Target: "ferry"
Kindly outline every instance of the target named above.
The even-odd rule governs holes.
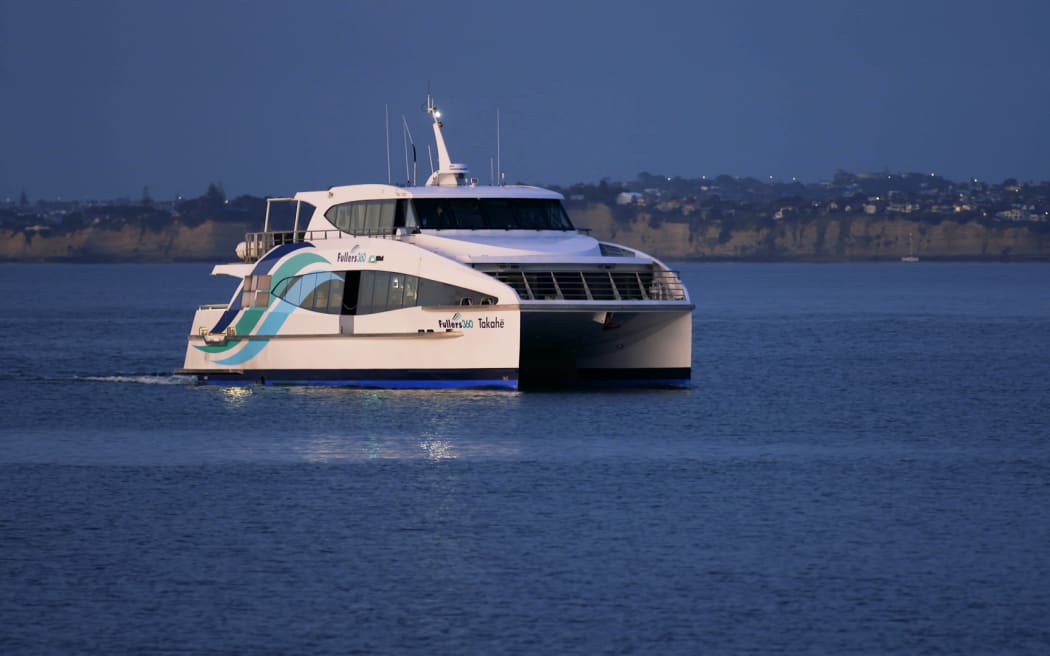
[[[691,379],[692,303],[679,275],[653,256],[622,245],[601,241],[574,227],[557,192],[532,186],[477,183],[464,165],[452,162],[445,142],[440,111],[427,98],[439,164],[423,185],[359,184],[268,199],[262,232],[249,233],[235,249],[239,261],[214,266],[212,275],[232,277],[238,283],[229,303],[201,305],[193,317],[182,373],[206,384],[320,385],[377,388],[527,388],[589,385],[688,386]],[[275,203],[286,203],[291,229],[273,230],[271,215]]]

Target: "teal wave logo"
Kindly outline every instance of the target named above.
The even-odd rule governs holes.
[[[271,268],[271,292],[268,306],[244,309],[234,328],[235,336],[245,336],[252,335],[264,338],[258,339],[235,339],[222,345],[214,345],[194,346],[200,351],[216,355],[228,355],[220,360],[213,360],[214,364],[233,366],[242,364],[258,355],[271,340],[262,337],[276,335],[287,319],[297,307],[273,295],[274,288],[282,281],[297,274],[307,266],[317,263],[329,264],[328,260],[313,252],[295,254],[283,263]]]

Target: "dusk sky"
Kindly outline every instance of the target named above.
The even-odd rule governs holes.
[[[442,110],[451,154],[485,184],[496,152],[496,113],[502,117],[502,162],[508,181],[566,185],[578,181],[631,180],[641,171],[688,177],[723,174],[812,181],[831,178],[836,171],[931,171],[949,178],[1050,180],[1050,2],[1010,0],[983,2],[911,0],[868,2],[770,0],[665,2],[473,1],[456,2],[147,0],[0,0],[0,202],[25,192],[31,200],[137,198],[146,186],[154,198],[201,195],[211,181],[222,183],[228,195],[279,195],[343,184],[387,181],[384,108],[389,105],[392,179],[405,181],[400,122],[403,114],[416,140],[423,178],[432,137],[422,106],[428,85]]]

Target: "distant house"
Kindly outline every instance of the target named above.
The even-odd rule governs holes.
[[[644,197],[641,193],[633,192],[620,192],[616,198],[616,203],[619,205],[637,205],[644,201]]]
[[[1050,213],[1045,212],[1041,214],[1036,213],[1022,207],[1017,207],[996,213],[996,217],[1001,220],[1012,221],[1016,222],[1020,221],[1041,222],[1046,221]]]

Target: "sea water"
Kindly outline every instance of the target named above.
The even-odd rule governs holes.
[[[1050,653],[1050,265],[936,264],[678,265],[695,301],[692,389],[589,392],[400,391],[200,386],[177,375],[195,306],[228,300],[234,285],[200,265],[0,265],[0,400],[0,654],[240,653],[369,654],[822,653]]]

